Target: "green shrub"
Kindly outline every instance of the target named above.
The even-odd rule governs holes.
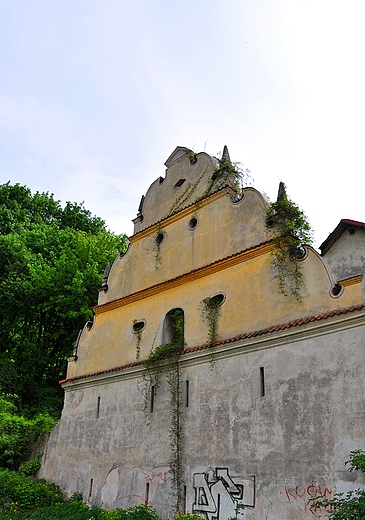
[[[0,508],[8,512],[15,512],[30,511],[42,507],[64,502],[64,498],[62,490],[56,484],[34,479],[31,477],[25,477],[15,472],[8,470],[2,470],[0,473]]]
[[[104,511],[101,518],[107,520],[160,520],[155,510],[151,506],[143,504],[140,504],[124,509],[119,508],[115,510],[109,511]]]
[[[25,476],[25,477],[30,476],[34,477],[41,466],[40,462],[37,460],[32,460],[24,462],[19,466],[20,467],[18,471],[20,475]]]
[[[48,433],[56,421],[46,413],[38,414],[34,419],[28,419],[18,413],[16,406],[8,400],[7,396],[0,395],[0,468],[16,469],[29,453],[37,439]]]

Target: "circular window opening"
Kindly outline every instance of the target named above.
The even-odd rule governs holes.
[[[192,217],[189,222],[188,224],[188,228],[189,230],[193,230],[197,227],[198,221],[196,217]]]
[[[161,232],[156,235],[155,240],[156,244],[159,245],[163,242],[164,238],[163,232],[162,234]]]
[[[334,284],[336,285],[332,288],[331,292],[332,296],[339,296],[340,292],[341,294],[342,288],[340,284]]]
[[[225,295],[222,293],[218,293],[210,298],[208,302],[208,307],[211,308],[215,308],[221,305],[222,305],[225,300]]]
[[[302,260],[305,258],[306,254],[306,250],[303,246],[299,245],[301,246],[292,246],[290,249],[290,254],[293,259],[298,260]]]
[[[137,333],[142,332],[143,329],[145,328],[146,322],[142,320],[138,321],[135,321],[133,324],[132,329],[133,333]]]
[[[93,321],[89,321],[86,323],[86,327],[89,332],[92,328],[93,326]]]

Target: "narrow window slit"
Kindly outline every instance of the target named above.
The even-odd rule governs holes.
[[[145,504],[146,506],[149,502],[150,483],[148,482],[146,482],[145,495]]]
[[[100,397],[97,398],[97,403],[96,418],[98,419],[100,415]]]
[[[155,387],[153,386],[151,386],[150,397],[150,413],[153,413],[154,409],[155,391]]]
[[[89,490],[88,501],[90,501],[92,495],[93,485],[93,479],[90,479],[90,485]]]
[[[189,380],[186,380],[185,385],[185,406],[188,407],[189,407]]]
[[[183,487],[183,511],[186,512],[187,498],[187,487],[185,484]]]
[[[265,380],[264,367],[260,367],[260,396],[265,396]]]

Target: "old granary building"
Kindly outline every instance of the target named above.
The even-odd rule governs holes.
[[[226,148],[221,162],[205,153],[196,154],[179,146],[166,161],[166,175],[154,181],[141,201],[127,252],[118,256],[103,280],[93,322],[85,324],[74,355],[68,361],[67,377],[61,382],[66,395],[61,419],[52,432],[44,453],[41,476],[59,483],[67,492],[82,491],[85,501],[107,508],[126,507],[143,502],[151,503],[162,518],[172,515],[174,508],[204,514],[208,520],[225,520],[235,515],[236,505],[243,505],[240,517],[254,520],[271,520],[327,518],[325,510],[313,507],[311,497],[320,494],[327,496],[358,486],[357,475],[346,471],[344,464],[351,450],[365,448],[365,331],[364,316],[365,224],[344,219],[321,246],[321,255],[307,245],[289,260],[300,274],[300,295],[279,292],[274,261],[276,226],[264,227],[268,201],[255,188],[247,187],[239,194]]]

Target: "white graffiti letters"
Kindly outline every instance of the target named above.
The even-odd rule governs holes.
[[[254,507],[255,495],[255,484],[254,477],[229,476],[228,468],[208,468],[204,473],[194,473],[193,485],[195,492],[195,501],[193,505],[193,511],[205,514],[208,520],[227,520],[235,515],[236,506],[243,506]]]

